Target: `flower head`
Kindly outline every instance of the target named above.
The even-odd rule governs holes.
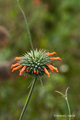
[[[52,60],[61,60],[61,58],[59,57],[51,57],[52,55],[56,55],[56,52],[49,53],[49,52],[46,53],[45,51],[41,50],[37,51],[36,49],[33,54],[33,51],[31,51],[26,54],[22,57],[17,57],[16,56],[15,61],[17,61],[17,63],[12,65],[11,66],[12,72],[14,72],[16,70],[20,69],[20,74],[18,75],[22,75],[23,71],[24,72],[31,75],[36,76],[40,76],[44,74],[47,74],[49,78],[50,76],[49,70],[50,72],[51,70],[54,74],[54,71],[58,72],[58,69],[55,67],[54,66],[52,62]]]

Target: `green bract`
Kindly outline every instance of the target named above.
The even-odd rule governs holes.
[[[50,69],[45,65],[50,63],[50,59],[49,61],[50,57],[46,55],[45,56],[46,51],[42,50],[37,51],[36,49],[33,54],[33,51],[31,51],[24,55],[23,58],[22,57],[20,61],[23,66],[27,65],[25,66],[27,66],[26,70],[29,69],[29,72],[28,73],[32,75],[34,74],[34,69],[35,70],[39,73],[38,75],[43,75],[45,73],[43,68],[46,67],[44,68]],[[36,75],[38,74],[35,74]]]

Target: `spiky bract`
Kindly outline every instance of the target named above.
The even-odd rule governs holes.
[[[34,74],[34,75],[42,75],[45,73],[43,68],[45,68],[43,67],[49,68],[45,65],[50,63],[50,59],[49,61],[50,57],[45,55],[46,51],[42,50],[37,51],[36,49],[33,54],[33,51],[31,51],[24,55],[23,58],[22,57],[20,61],[23,66],[27,65],[25,66],[27,66],[26,70],[30,69],[29,70],[29,72],[28,73],[32,75]],[[38,74],[35,74],[35,72],[33,71],[37,71]]]
[[[12,72],[14,72],[16,70],[20,69],[20,74],[18,75],[22,75],[23,72],[27,72],[25,73],[35,76],[40,76],[44,74],[45,72],[48,76],[49,77],[50,77],[50,73],[47,71],[50,70],[54,73],[54,71],[58,72],[58,69],[55,67],[54,66],[52,62],[50,61],[55,60],[61,60],[61,58],[59,57],[51,57],[49,56],[56,55],[56,52],[48,53],[50,52],[45,53],[47,52],[43,50],[36,51],[38,50],[33,51],[35,52],[31,51],[27,53],[22,57],[17,57],[16,56],[15,61],[19,61],[15,64],[11,65]]]

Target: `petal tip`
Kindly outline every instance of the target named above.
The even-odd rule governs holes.
[[[59,56],[58,59],[59,60],[61,61],[62,60]]]
[[[58,53],[54,52],[52,53],[55,55]]]
[[[50,75],[48,75],[48,78],[50,78]]]
[[[21,76],[23,74],[21,73],[18,75]]]
[[[14,68],[13,70],[10,72],[14,72]]]

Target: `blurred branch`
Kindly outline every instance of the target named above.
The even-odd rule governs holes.
[[[2,49],[2,48],[10,43],[9,39],[9,35],[8,31],[5,27],[1,26],[0,27],[0,49]]]
[[[0,62],[0,81],[5,80],[7,80],[14,76],[18,75],[17,74],[13,74],[11,73],[11,69],[10,68],[12,63],[14,63],[14,60],[13,59],[9,61]],[[17,72],[16,71],[16,73],[17,73]]]

